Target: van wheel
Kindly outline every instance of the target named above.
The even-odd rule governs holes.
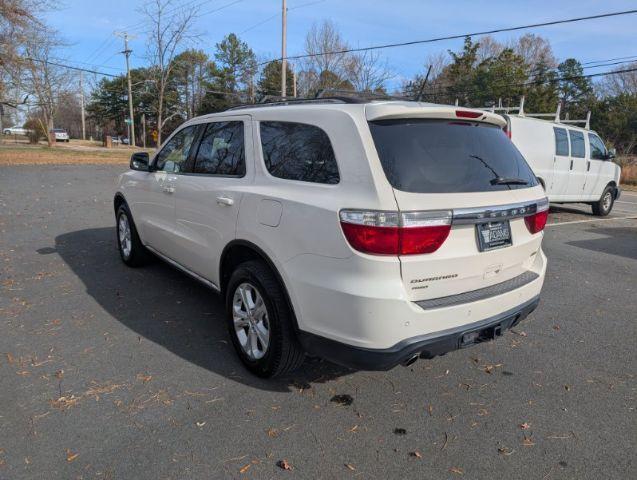
[[[294,318],[281,286],[267,265],[260,261],[249,261],[239,265],[231,275],[226,292],[226,314],[228,330],[233,344],[243,364],[255,375],[266,378],[276,377],[297,368],[303,363],[304,353],[297,339],[293,329]]]
[[[604,216],[608,215],[611,211],[614,203],[614,188],[611,186],[607,186],[603,192],[601,196],[599,201],[592,203],[592,210],[594,215],[599,216]]]
[[[116,228],[118,247],[122,261],[127,265],[131,267],[138,267],[144,265],[149,260],[149,254],[147,250],[141,242],[130,212],[126,204],[122,204],[117,210],[116,219]]]

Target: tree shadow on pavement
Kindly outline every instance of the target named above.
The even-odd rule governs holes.
[[[585,233],[592,233],[603,237],[584,240],[578,240],[567,242],[567,245],[573,246],[589,250],[631,259],[637,259],[637,227],[598,227],[587,229]]]
[[[163,347],[187,361],[238,382],[264,390],[281,391],[308,387],[312,383],[320,383],[351,373],[349,369],[314,359],[308,359],[299,370],[281,378],[266,380],[254,376],[244,369],[231,344],[225,322],[222,298],[215,292],[159,260],[141,268],[133,269],[125,266],[118,255],[114,227],[88,229],[71,232],[56,237],[55,251],[49,247],[37,251],[41,254],[58,253],[85,285],[86,291],[111,316],[141,336]]]

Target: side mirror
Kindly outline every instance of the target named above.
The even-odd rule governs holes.
[[[612,148],[608,150],[607,160],[611,160],[615,158],[616,158],[616,149],[614,148]]]
[[[146,172],[150,171],[149,166],[149,154],[146,152],[137,152],[132,154],[130,162],[130,169],[138,171],[146,171]]]

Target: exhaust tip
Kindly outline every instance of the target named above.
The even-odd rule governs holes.
[[[417,361],[419,357],[419,354],[414,354],[414,355],[410,357],[406,360],[401,363],[402,366],[407,367],[411,365]]]

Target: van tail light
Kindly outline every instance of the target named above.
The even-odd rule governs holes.
[[[511,139],[512,137],[510,125],[508,125],[503,128],[503,131],[508,138]]]
[[[543,199],[545,200],[537,202],[537,207],[536,212],[524,218],[527,228],[531,234],[535,234],[540,232],[544,229],[547,222],[549,210],[549,204],[548,199]]]
[[[439,249],[448,236],[451,228],[452,211],[395,212],[377,211],[343,210],[340,213],[340,221],[345,237],[353,248],[363,253],[385,255],[408,255],[432,253]]]

